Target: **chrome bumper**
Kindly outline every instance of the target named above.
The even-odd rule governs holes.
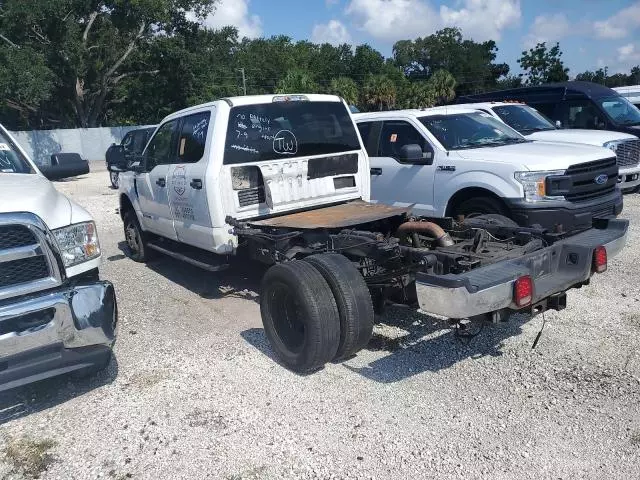
[[[618,181],[617,185],[619,189],[627,190],[635,188],[640,186],[640,166],[636,165],[637,166],[622,168],[619,170]]]
[[[25,379],[32,376],[36,380],[89,366],[82,362],[82,352],[95,352],[95,350],[108,350],[113,346],[116,337],[117,307],[113,285],[105,281],[98,281],[85,284],[60,288],[38,294],[13,303],[0,305],[0,390],[7,389],[7,382],[13,386],[30,382],[16,380],[16,372],[21,371]],[[74,351],[72,365],[63,365],[59,360],[65,358],[64,351]],[[48,363],[55,366],[48,375],[45,366]]]
[[[626,243],[628,224],[627,220],[613,220],[609,223],[616,228],[601,230],[592,229],[569,238],[520,259],[502,262],[459,275],[447,275],[439,277],[425,274],[417,274],[416,289],[420,309],[425,312],[455,319],[463,319],[504,309],[519,310],[513,302],[514,283],[521,276],[530,275],[534,281],[534,293],[533,304],[586,282],[592,276],[591,265],[594,249],[601,244],[606,247],[608,259],[613,258],[621,252]],[[568,259],[570,255],[577,255],[577,260],[569,266]]]

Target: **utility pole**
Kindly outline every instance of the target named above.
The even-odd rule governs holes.
[[[242,74],[243,92],[243,93],[246,97],[247,94],[246,85],[245,68],[240,68],[239,70]]]

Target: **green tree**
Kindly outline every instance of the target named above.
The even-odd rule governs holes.
[[[351,66],[351,77],[355,79],[361,85],[365,83],[371,75],[380,75],[385,73],[385,60],[383,55],[367,44],[356,46]]]
[[[279,81],[275,89],[275,93],[284,94],[307,93],[316,93],[319,91],[319,87],[313,80],[310,75],[306,71],[298,69],[294,69],[287,72],[285,76]]]
[[[355,105],[358,103],[359,93],[358,87],[354,80],[348,77],[337,77],[331,80],[328,90],[328,93],[340,96],[350,105]]]
[[[522,87],[522,77],[518,75],[508,75],[503,78],[498,80],[496,85],[498,90],[517,88]]]
[[[362,93],[363,97],[363,103],[369,107],[378,110],[391,109],[395,104],[397,93],[396,85],[394,83],[391,79],[384,75],[371,75],[365,80]]]
[[[447,70],[438,70],[432,75],[428,81],[430,87],[436,100],[436,104],[444,104],[454,99],[456,95],[455,86],[456,88],[456,80]]]
[[[521,58],[517,60],[521,68],[525,71],[527,85],[538,85],[546,83],[564,81],[568,80],[568,75],[569,69],[565,68],[561,59],[562,53],[558,42],[549,49],[544,41],[527,51],[523,51]]]
[[[6,0],[1,3],[0,32],[9,41],[22,48],[30,48],[45,58],[47,67],[53,72],[55,80],[50,102],[45,106],[60,122],[85,127],[97,126],[102,123],[114,91],[126,78],[157,74],[157,69],[149,68],[146,55],[149,47],[163,38],[174,34],[177,26],[188,23],[187,12],[191,11],[200,16],[207,14],[215,7],[216,0]]]
[[[398,105],[401,108],[426,108],[434,106],[436,102],[435,94],[431,85],[426,81],[415,81],[413,82],[407,82],[400,91]]]

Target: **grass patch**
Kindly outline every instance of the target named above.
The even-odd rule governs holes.
[[[28,478],[39,478],[42,473],[54,462],[54,457],[50,454],[50,450],[57,445],[56,442],[50,439],[44,439],[38,440],[25,436],[18,439],[8,438],[3,451],[5,461],[12,466],[13,471]]]

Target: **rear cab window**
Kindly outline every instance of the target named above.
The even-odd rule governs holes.
[[[337,154],[360,150],[361,146],[351,117],[343,103],[327,101],[290,101],[232,107],[229,117],[223,164],[242,164],[311,156]]]

